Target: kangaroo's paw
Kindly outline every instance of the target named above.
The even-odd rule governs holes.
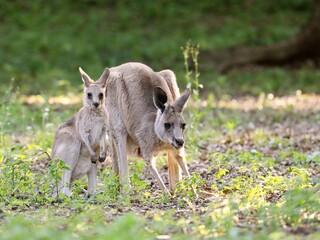
[[[106,158],[106,152],[102,152],[99,157],[99,162],[104,162]]]

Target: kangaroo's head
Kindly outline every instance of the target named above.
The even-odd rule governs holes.
[[[183,131],[184,131],[186,124],[182,115],[182,112],[189,98],[191,91],[190,89],[187,89],[176,101],[171,104],[167,103],[168,98],[166,92],[162,89],[159,86],[154,89],[153,97],[154,103],[158,110],[155,125],[155,131],[157,135],[162,141],[170,143],[174,148],[179,149],[184,145]]]
[[[106,68],[100,78],[96,81],[92,80],[80,67],[79,70],[83,81],[84,83],[84,92],[83,101],[84,107],[89,108],[94,110],[98,110],[104,107],[106,83],[110,72],[108,68]]]

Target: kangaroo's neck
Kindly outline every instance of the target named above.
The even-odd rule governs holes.
[[[159,126],[160,116],[161,114],[159,110],[156,115],[156,117],[154,123],[153,130],[159,141],[163,141],[161,137],[157,128]]]
[[[99,115],[103,115],[106,111],[107,110],[103,107],[102,107],[98,109],[90,109],[91,112]]]
[[[87,112],[91,115],[96,116],[104,116],[106,113],[106,108],[103,106],[99,108],[92,108],[84,106],[83,108],[84,108],[86,112]]]

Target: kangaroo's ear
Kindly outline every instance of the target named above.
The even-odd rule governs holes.
[[[183,110],[189,98],[191,93],[191,89],[187,88],[189,89],[186,89],[184,93],[172,104],[174,105],[172,105],[175,110],[176,111],[181,113]]]
[[[153,94],[153,98],[154,104],[157,108],[161,110],[162,114],[164,112],[165,108],[165,104],[167,101],[167,95],[165,91],[161,88],[160,87],[156,87],[154,90]]]
[[[110,74],[110,70],[107,68],[105,68],[104,72],[102,74],[99,79],[98,79],[96,83],[100,84],[103,88],[107,85],[106,84],[108,78]]]
[[[93,83],[93,82],[89,76],[83,71],[81,67],[79,67],[79,70],[83,81],[86,87],[87,87],[91,84]]]

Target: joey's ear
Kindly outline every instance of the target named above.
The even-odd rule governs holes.
[[[87,87],[91,84],[93,83],[93,82],[89,76],[83,71],[81,67],[79,67],[79,70],[83,81],[86,87]]]
[[[175,110],[176,111],[181,113],[183,110],[189,98],[191,93],[191,89],[187,88],[189,89],[186,89],[184,93],[172,104],[174,105],[172,105]]]
[[[99,79],[98,79],[96,83],[100,84],[103,88],[107,85],[106,84],[108,78],[110,74],[110,70],[107,68],[105,68],[104,72],[102,74]]]
[[[167,101],[167,95],[165,91],[161,88],[160,87],[156,87],[154,90],[153,94],[153,98],[154,104],[157,108],[161,110],[162,114],[164,112],[165,108],[165,104]]]

